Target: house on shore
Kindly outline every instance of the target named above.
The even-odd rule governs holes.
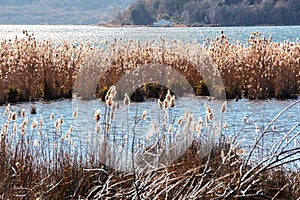
[[[168,20],[163,19],[161,20],[155,21],[154,23],[154,27],[169,27],[173,26],[173,23],[172,22]]]

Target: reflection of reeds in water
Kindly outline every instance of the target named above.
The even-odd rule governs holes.
[[[258,127],[253,126],[253,134],[256,128],[260,130],[256,135],[255,143],[249,148],[244,144],[239,144],[239,138],[243,137],[243,130],[229,137],[225,134],[232,128],[225,122],[226,102],[221,107],[221,112],[223,116],[220,122],[216,120],[216,115],[210,105],[204,105],[205,116],[194,116],[192,109],[175,116],[173,112],[176,107],[176,99],[168,92],[165,98],[165,106],[158,104],[158,121],[149,123],[151,116],[149,111],[132,109],[128,95],[125,95],[124,105],[117,106],[115,88],[110,88],[107,97],[107,101],[111,101],[113,105],[106,103],[104,107],[98,108],[90,113],[95,124],[95,130],[89,130],[88,141],[81,140],[76,129],[76,124],[66,123],[67,120],[53,113],[50,117],[33,117],[27,118],[25,109],[16,117],[9,104],[6,108],[1,129],[0,148],[0,194],[4,199],[27,198],[57,199],[98,198],[126,198],[130,199],[139,198],[161,199],[168,198],[174,199],[179,198],[209,199],[214,198],[243,198],[252,197],[280,199],[286,197],[293,199],[299,196],[299,176],[297,164],[300,151],[297,143],[300,132],[298,123],[289,130],[281,132],[276,128],[277,133],[283,136],[267,144],[263,142],[271,137],[277,120],[288,108],[279,113],[269,125],[263,130]],[[75,108],[71,121],[82,114]],[[288,109],[292,108],[300,101],[295,101]],[[111,112],[115,113],[115,118],[111,118]],[[130,112],[135,113],[135,117],[131,117]],[[294,166],[294,171],[287,171]],[[203,117],[207,118],[206,125]],[[115,124],[122,123],[121,127]]]

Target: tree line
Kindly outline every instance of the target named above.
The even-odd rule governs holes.
[[[122,13],[119,13],[114,22],[118,24],[151,25],[155,20],[165,19],[170,20],[176,23],[194,26],[216,25],[221,26],[236,26],[267,25],[300,25],[300,0],[138,0]]]

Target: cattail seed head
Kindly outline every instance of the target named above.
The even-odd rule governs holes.
[[[32,129],[35,130],[38,124],[37,120],[36,119],[35,117],[34,119],[31,126]]]
[[[164,109],[167,109],[169,105],[169,102],[166,98],[163,102]]]
[[[227,102],[226,100],[222,105],[221,110],[222,113],[225,113],[226,112]]]
[[[165,98],[168,102],[171,100],[171,95],[170,90],[168,90]]]
[[[169,102],[169,106],[170,108],[174,108],[175,106],[175,96],[173,95],[170,100]]]
[[[21,117],[24,118],[25,118],[26,114],[26,113],[25,109],[22,109],[21,113]]]
[[[60,126],[62,123],[63,125],[63,119],[62,115],[59,119]]]
[[[241,156],[241,155],[245,155],[246,153],[246,151],[242,149],[240,149],[236,151],[236,155]]]
[[[17,117],[16,118],[16,113],[15,112],[11,112],[10,119],[13,121],[15,121]]]
[[[112,94],[111,96],[110,94],[106,101],[106,105],[109,107],[112,107],[114,103],[113,98]]]
[[[181,125],[183,121],[183,117],[180,117],[177,122],[177,125]]]
[[[147,112],[148,111],[144,110],[141,116],[142,121],[143,120],[146,120],[146,116]]]
[[[127,93],[125,93],[124,101],[124,105],[127,106],[131,105],[130,104],[130,99]]]
[[[168,133],[171,134],[172,134],[172,124],[170,124],[168,129]]]
[[[8,105],[7,105],[4,113],[5,117],[9,112],[10,114],[10,103],[8,103]]]
[[[76,118],[78,115],[78,108],[76,108],[73,112],[73,118]]]
[[[101,112],[100,109],[97,109],[94,114],[94,120],[97,122],[99,122],[101,116]]]
[[[51,113],[50,118],[51,122],[54,118],[54,113]]]

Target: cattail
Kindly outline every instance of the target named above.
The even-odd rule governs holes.
[[[105,97],[105,101],[107,102],[109,98],[113,99],[116,95],[116,86],[111,86],[107,92],[106,96]]]
[[[109,132],[111,125],[110,124],[106,124],[106,132]]]
[[[78,108],[76,108],[73,112],[73,118],[76,118],[78,115]]]
[[[226,100],[222,105],[221,109],[221,113],[225,113],[226,112],[227,102]]]
[[[130,104],[130,99],[127,93],[125,93],[124,101],[124,105],[127,106],[131,105]]]
[[[99,122],[101,116],[101,112],[100,109],[97,109],[94,114],[94,120],[97,122]]]
[[[147,111],[145,110],[144,110],[141,116],[142,121],[143,120],[146,120],[146,115]]]
[[[164,109],[168,108],[169,104],[169,102],[166,98],[163,102]]]
[[[183,117],[180,117],[177,122],[177,125],[181,125],[183,121]]]
[[[16,113],[15,112],[11,112],[10,119],[13,121],[15,121],[17,117],[16,118]]]
[[[21,117],[24,118],[25,118],[26,114],[26,113],[25,109],[22,109],[21,113]]]
[[[9,112],[10,114],[10,103],[8,103],[8,105],[7,105],[4,113],[5,117]]]
[[[168,133],[171,134],[172,134],[172,124],[170,124],[168,129]]]
[[[171,95],[170,90],[168,90],[165,98],[168,102],[171,100]]]
[[[170,100],[169,102],[169,106],[170,108],[174,108],[175,106],[175,96],[173,95]]]
[[[62,115],[59,119],[59,123],[60,125],[63,124],[63,119]]]
[[[106,101],[106,105],[109,107],[112,107],[113,103],[114,103],[113,98],[112,94],[111,96],[110,94]]]
[[[51,113],[50,118],[51,122],[54,118],[54,113]]]
[[[241,155],[245,155],[246,153],[246,151],[242,149],[240,149],[236,151],[236,155],[241,156]]]
[[[55,128],[58,129],[60,125],[59,120],[60,119],[57,119],[54,124]]]
[[[65,135],[65,139],[68,140],[73,131],[73,125],[71,125],[67,131]]]
[[[209,121],[213,120],[213,113],[210,107],[206,104],[205,103],[206,111],[206,115],[208,116],[208,120],[211,120]]]
[[[37,120],[36,119],[35,117],[34,119],[31,126],[32,129],[35,130],[38,124]]]

